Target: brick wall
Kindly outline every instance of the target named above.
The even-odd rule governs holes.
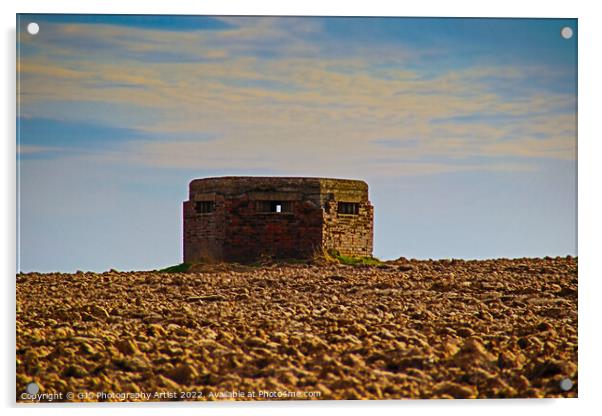
[[[183,220],[184,228],[183,232],[184,244],[184,262],[191,263],[207,261],[211,262],[215,261],[219,261],[223,259],[223,248],[225,240],[225,198],[222,196],[217,196],[214,202],[214,212],[205,214],[198,214],[194,207],[195,201],[185,201],[183,207]]]
[[[289,201],[290,212],[264,212],[258,210],[259,201],[244,197],[230,200],[226,203],[228,215],[226,222],[226,234],[224,248],[224,259],[250,261],[264,256],[276,258],[311,258],[314,252],[321,244],[322,220],[321,209],[306,201]]]
[[[330,200],[325,203],[323,229],[323,245],[326,250],[332,249],[336,250],[341,254],[349,256],[371,256],[373,248],[373,208],[368,201],[358,203],[358,214],[345,214],[339,213],[337,209],[338,200]]]
[[[369,201],[367,184],[361,181],[315,178],[241,177],[224,177],[193,180],[190,184],[190,200],[184,202],[184,262],[191,263],[205,261],[252,261],[263,257],[282,258],[309,258],[324,248],[334,248],[342,254],[369,256],[372,252],[372,225],[373,211]],[[337,204],[342,201],[358,204],[357,214],[349,215],[337,213]],[[194,208],[199,201],[209,201],[213,209],[211,213],[200,213]],[[272,212],[277,203],[281,212]]]

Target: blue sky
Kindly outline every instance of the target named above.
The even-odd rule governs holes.
[[[152,269],[181,262],[181,208],[190,179],[207,176],[240,175],[325,176],[366,179],[375,209],[375,255],[382,258],[475,258],[576,255],[576,145],[577,21],[573,19],[482,19],[388,18],[18,15],[18,59],[19,265],[21,271]],[[28,22],[38,22],[41,30],[35,37],[25,32]],[[570,26],[576,35],[567,40],[559,35],[563,27]]]

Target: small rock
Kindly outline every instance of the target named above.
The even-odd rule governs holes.
[[[106,309],[102,307],[95,305],[94,305],[90,308],[90,312],[95,316],[102,319],[105,319],[110,317],[110,315]]]
[[[116,368],[126,372],[140,372],[148,369],[149,367],[148,363],[140,357],[135,357],[129,358],[116,358],[112,361]]]
[[[460,350],[455,354],[453,360],[459,366],[463,368],[480,365],[481,366],[485,365],[489,362],[493,362],[494,358],[479,341],[473,338],[469,338],[462,346]]]
[[[538,331],[543,332],[549,331],[553,329],[553,327],[550,323],[546,322],[540,322],[536,327]]]
[[[345,281],[349,279],[345,276],[341,275],[331,275],[328,277],[332,280],[339,281]]]
[[[448,395],[456,399],[469,399],[476,398],[478,393],[474,386],[468,386],[462,385],[452,382],[443,382],[434,386],[433,392],[438,395]]]
[[[262,348],[266,347],[267,343],[266,341],[258,337],[250,337],[245,340],[245,345],[246,345],[253,348]]]
[[[85,377],[88,373],[84,368],[78,365],[69,365],[69,366],[65,368],[62,374],[64,377],[73,378],[81,378]]]
[[[97,352],[95,348],[93,348],[89,343],[85,343],[85,342],[81,344],[80,349],[84,354],[91,355],[95,354]]]
[[[174,391],[178,391],[180,387],[177,383],[168,378],[163,376],[164,375],[158,375],[156,380],[158,385],[162,387],[165,387],[169,389]]]
[[[508,351],[501,351],[498,356],[498,366],[503,369],[507,369],[518,368],[520,365],[516,356],[512,352]]]
[[[174,381],[179,384],[183,385],[187,385],[192,383],[193,379],[197,376],[197,372],[193,367],[188,364],[180,364],[174,368],[166,374],[168,378]]]
[[[567,376],[571,376],[575,370],[575,366],[573,364],[558,360],[547,360],[535,365],[530,373],[529,378],[532,380],[541,378],[543,379],[552,377],[561,374]]]
[[[150,324],[148,327],[147,331],[148,335],[153,336],[157,336],[162,337],[166,335],[167,333],[163,327],[159,324]]]
[[[465,327],[464,327],[456,330],[457,335],[461,337],[466,338],[474,335],[475,333],[472,329]]]
[[[121,340],[119,341],[115,344],[117,348],[122,354],[127,355],[131,355],[140,354],[140,350],[138,348],[134,340],[127,339],[129,340]]]

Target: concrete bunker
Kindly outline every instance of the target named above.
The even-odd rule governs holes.
[[[325,250],[335,250],[346,256],[371,256],[373,247],[373,207],[369,200],[367,183],[361,180],[296,177],[218,177],[191,180],[189,187],[189,200],[183,203],[183,229],[184,263],[222,261],[248,262],[267,257],[278,259],[294,258],[308,259]]]

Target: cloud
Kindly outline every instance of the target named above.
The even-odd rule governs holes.
[[[41,37],[23,39],[24,45],[38,50],[19,59],[21,113],[39,119],[51,117],[50,102],[102,103],[123,125],[123,108],[134,114],[130,125],[114,132],[91,125],[81,125],[76,136],[65,126],[57,127],[52,141],[87,144],[103,143],[103,133],[114,146],[95,155],[111,163],[136,163],[151,166],[175,168],[276,169],[303,172],[313,169],[347,172],[357,168],[382,172],[430,172],[466,169],[498,169],[503,165],[527,169],[532,158],[575,159],[575,95],[552,87],[567,74],[541,65],[481,63],[467,66],[434,67],[429,51],[399,44],[392,52],[390,43],[354,45],[325,33],[325,19],[218,17],[226,26],[217,30],[168,31],[155,28],[85,22],[49,23]],[[461,165],[460,161],[468,156],[524,158],[523,162]],[[38,133],[26,145],[49,145]],[[378,162],[384,151],[399,162],[393,163]],[[220,137],[218,142],[206,141],[207,137]],[[102,114],[105,123],[110,114]]]
[[[22,145],[17,147],[17,153],[21,155],[27,155],[39,153],[53,152],[57,150],[57,148],[55,147],[44,146],[30,145]]]
[[[24,30],[24,28],[29,22],[34,21],[39,23],[69,25],[104,25],[151,30],[180,32],[204,30],[222,30],[231,27],[224,20],[208,16],[160,15],[107,15],[85,14],[18,14],[22,24],[19,30]]]

